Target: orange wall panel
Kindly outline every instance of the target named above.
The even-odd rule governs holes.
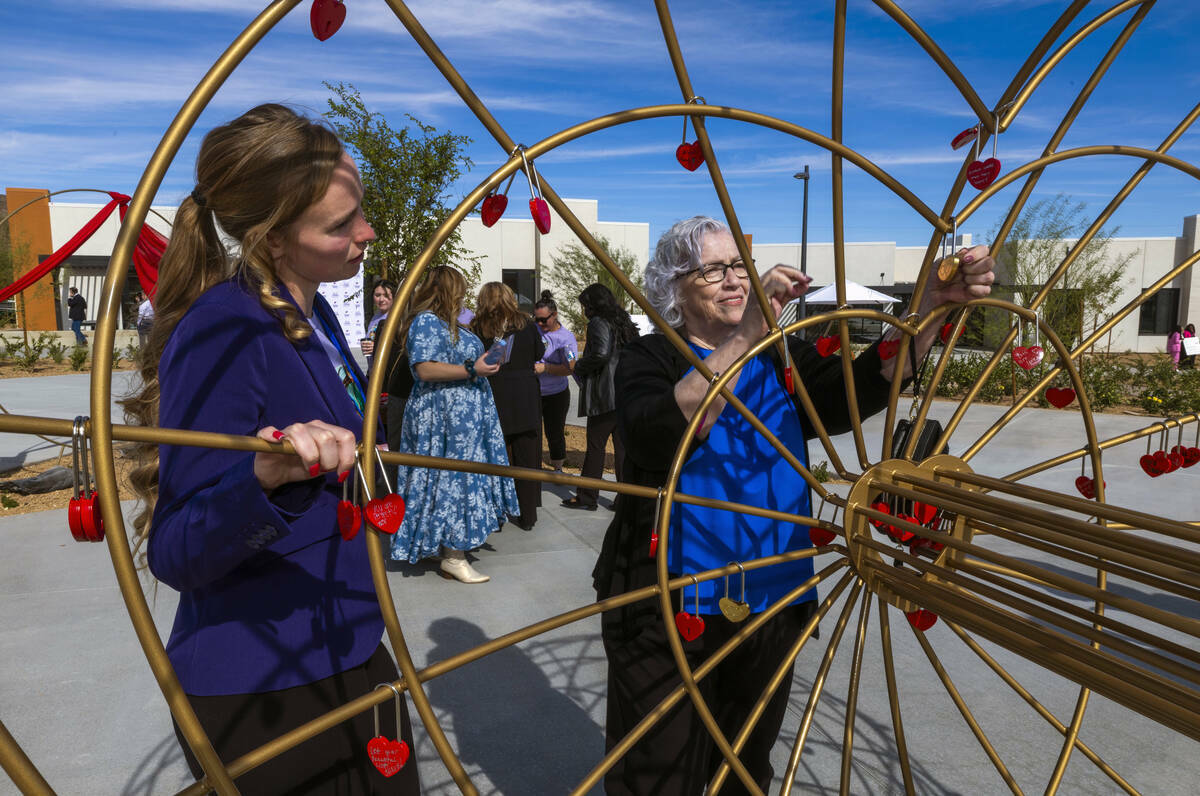
[[[14,258],[14,278],[18,278],[36,267],[40,258],[51,254],[53,250],[48,199],[43,199],[23,209],[9,220],[9,236]],[[53,289],[54,277],[52,272],[27,289],[14,299],[19,313],[18,320],[29,330],[57,330],[56,303],[58,299]],[[48,190],[8,188],[6,192],[7,206],[11,211],[32,200],[47,196]],[[24,304],[24,318],[19,317]]]

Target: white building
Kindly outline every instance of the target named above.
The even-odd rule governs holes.
[[[485,228],[477,215],[464,220],[461,231],[464,247],[483,259],[483,281],[502,281],[510,285],[524,301],[535,301],[556,254],[575,238],[563,220],[554,213],[550,233],[539,236],[522,203],[513,201],[504,217],[491,228]],[[1165,351],[1166,336],[1176,323],[1200,322],[1200,272],[1194,268],[1173,280],[1112,330],[1111,351]],[[1112,308],[1116,312],[1200,247],[1200,215],[1184,217],[1179,237],[1113,238],[1109,248],[1115,258],[1133,252],[1134,257],[1126,271],[1122,294]],[[845,244],[846,278],[907,300],[925,251],[924,246],[899,246],[892,242],[849,242]],[[93,308],[98,304],[100,285],[119,226],[116,212],[67,263],[60,283],[64,298],[68,286],[77,286]],[[647,261],[651,244],[647,222],[602,220],[597,200],[567,198],[568,205],[588,230],[632,252],[641,266]],[[66,242],[102,205],[52,201],[49,207],[54,249]],[[761,270],[780,262],[799,267],[801,244],[754,242],[751,250]],[[807,267],[817,287],[833,281],[833,244],[809,242]],[[163,221],[152,213],[150,223],[164,233],[170,233]],[[174,218],[173,207],[154,207],[168,221]],[[131,279],[127,292],[137,291],[136,282]],[[961,244],[970,245],[970,236],[962,236]]]

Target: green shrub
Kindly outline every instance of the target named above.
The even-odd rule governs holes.
[[[828,462],[826,460],[822,460],[821,462],[810,467],[810,471],[814,478],[820,483],[824,483],[828,482],[830,478]]]
[[[20,505],[19,501],[7,494],[0,495],[0,506],[6,509],[16,508]]]
[[[27,343],[23,343],[15,354],[16,363],[18,368],[27,372],[32,372],[36,367],[41,358],[42,350],[42,345],[41,341],[36,340]]]
[[[81,371],[88,359],[88,349],[83,346],[77,346],[72,349],[70,356],[69,363],[70,368],[74,371]]]
[[[114,348],[112,352],[112,369],[118,369],[122,358],[122,349],[118,348]]]
[[[46,351],[51,360],[56,364],[63,364],[67,348],[67,345],[55,339],[47,343],[46,347]]]
[[[140,349],[136,342],[131,341],[125,349],[125,358],[136,365],[140,355]]]

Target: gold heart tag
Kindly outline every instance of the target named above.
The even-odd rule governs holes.
[[[742,622],[748,617],[750,610],[748,603],[736,601],[724,596],[719,601],[719,607],[724,616],[732,622]]]

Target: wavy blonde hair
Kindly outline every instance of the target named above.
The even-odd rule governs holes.
[[[482,340],[499,339],[522,329],[529,323],[529,318],[519,310],[515,294],[510,287],[500,282],[488,282],[482,286],[478,295],[475,315],[471,323],[471,328]]]
[[[423,279],[415,289],[402,322],[398,325],[397,336],[398,353],[405,353],[407,338],[412,322],[419,313],[429,311],[445,322],[449,328],[452,341],[457,341],[458,335],[457,316],[461,310],[463,300],[467,292],[467,282],[461,273],[453,267],[441,265],[428,268]]]
[[[196,161],[196,189],[179,207],[167,248],[160,263],[154,300],[155,320],[147,345],[139,354],[142,389],[122,402],[127,422],[149,426],[158,424],[160,391],[158,368],[161,355],[174,329],[197,298],[213,286],[237,274],[256,291],[260,305],[278,318],[284,335],[295,344],[303,341],[312,329],[293,304],[282,297],[274,260],[269,251],[268,234],[282,231],[325,194],[344,149],[331,129],[280,104],[264,104],[209,132],[204,138]],[[129,479],[142,507],[133,522],[135,551],[147,540],[158,491],[158,446],[144,443],[135,447],[136,465]],[[235,251],[226,250],[220,230],[239,243]]]

